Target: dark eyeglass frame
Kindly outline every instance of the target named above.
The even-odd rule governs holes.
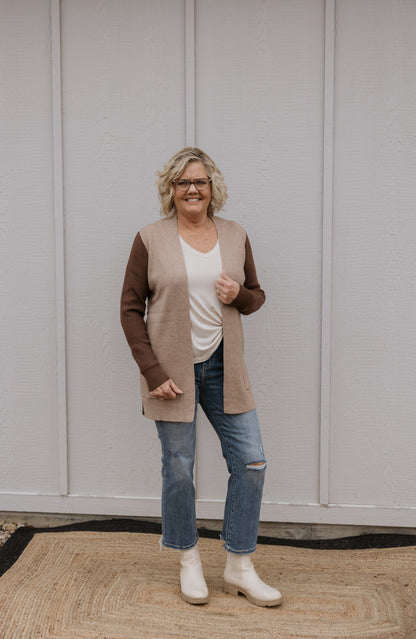
[[[172,181],[176,188],[182,191],[188,191],[192,184],[198,191],[202,191],[206,190],[209,186],[210,182],[212,182],[212,178],[199,178],[201,179],[190,180],[182,179],[177,179]]]

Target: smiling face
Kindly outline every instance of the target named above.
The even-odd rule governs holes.
[[[211,186],[202,191],[198,191],[195,185],[191,184],[188,191],[181,191],[176,187],[174,187],[174,194],[173,198],[178,216],[183,216],[190,220],[199,220],[207,216],[207,212],[211,197]],[[179,179],[183,179],[194,180],[203,178],[207,179],[209,177],[202,162],[198,161],[192,161],[186,167]]]

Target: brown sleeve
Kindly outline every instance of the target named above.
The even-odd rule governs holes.
[[[121,324],[133,356],[146,380],[150,392],[169,378],[160,366],[152,350],[146,328],[146,324],[144,319],[146,310],[146,301],[150,293],[147,274],[148,266],[148,253],[139,232],[134,241],[126,269],[121,298]]]
[[[250,243],[247,235],[246,237],[245,248],[246,253],[244,266],[245,278],[244,285],[240,286],[240,290],[237,296],[231,305],[236,307],[242,315],[248,315],[258,310],[265,303],[265,293],[261,288],[257,278],[256,270]]]

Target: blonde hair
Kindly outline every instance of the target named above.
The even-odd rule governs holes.
[[[217,212],[223,208],[228,197],[225,182],[222,174],[214,162],[208,155],[198,148],[194,147],[186,147],[174,155],[161,170],[156,173],[158,177],[157,183],[161,205],[161,215],[167,217],[175,213],[176,209],[173,198],[174,194],[174,188],[173,181],[181,176],[189,163],[197,161],[202,162],[206,172],[211,181],[211,200],[208,206],[208,216],[212,217]]]

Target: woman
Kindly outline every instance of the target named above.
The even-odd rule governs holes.
[[[159,174],[158,186],[162,213],[166,218],[144,227],[136,236],[127,266],[121,300],[121,322],[133,355],[140,368],[143,411],[145,416],[155,421],[162,448],[162,542],[166,547],[180,549],[180,576],[182,599],[193,604],[207,603],[209,597],[198,550],[193,477],[196,407],[200,404],[218,435],[230,475],[221,537],[227,552],[224,576],[224,590],[233,595],[244,594],[250,602],[260,606],[274,606],[282,603],[279,591],[265,584],[256,573],[250,558],[256,547],[258,524],[266,464],[255,407],[243,355],[243,337],[240,314],[250,314],[262,306],[266,297],[258,282],[249,241],[244,229],[235,222],[214,216],[225,204],[227,193],[222,175],[212,160],[198,148],[186,148],[173,156]]]

